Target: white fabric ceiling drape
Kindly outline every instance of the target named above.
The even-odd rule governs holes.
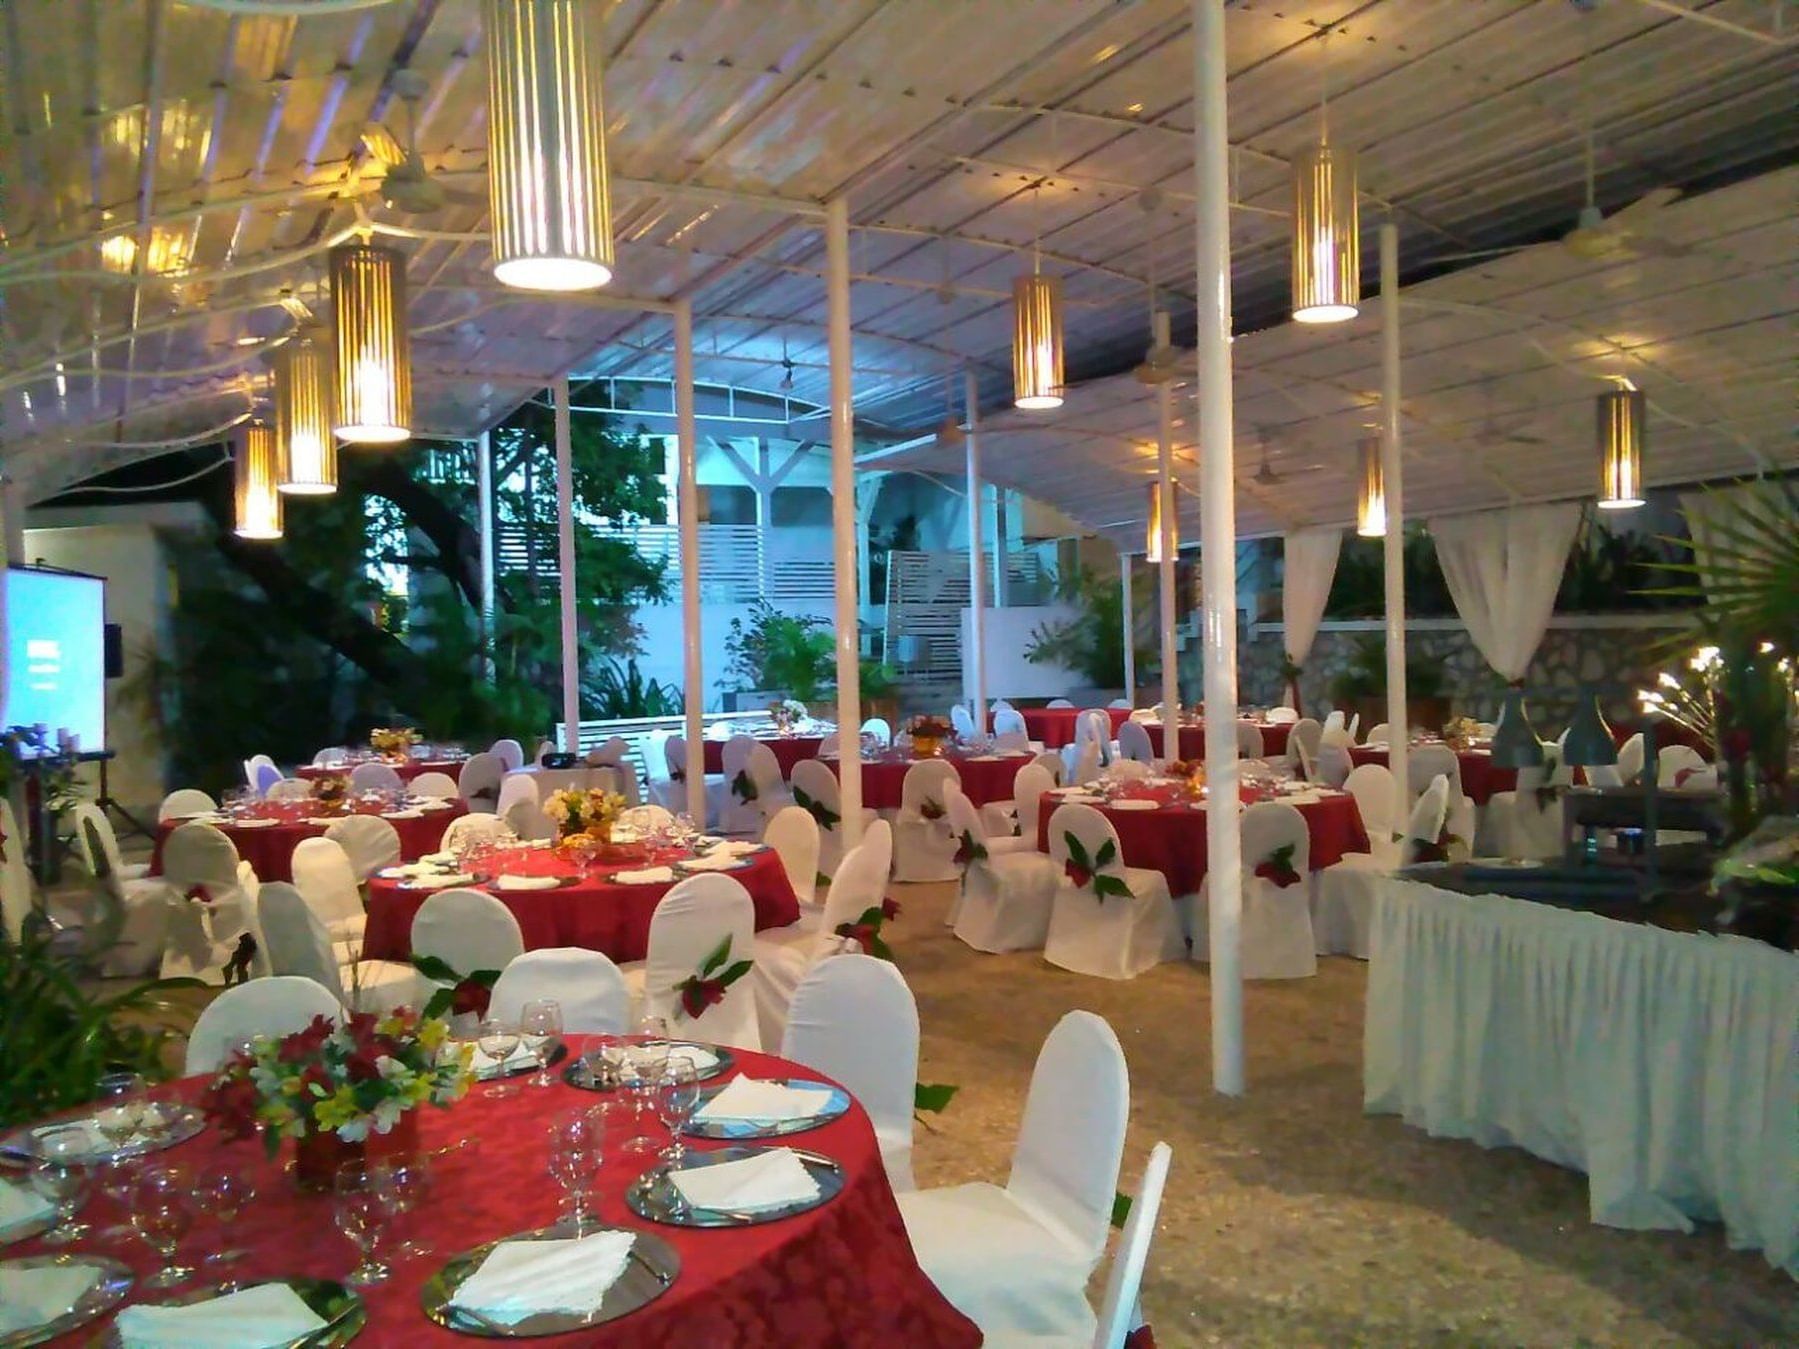
[[[1292,664],[1303,665],[1314,643],[1334,577],[1343,534],[1337,527],[1293,532],[1284,536],[1284,568],[1282,598],[1282,615],[1285,651]]]
[[[1520,682],[1544,634],[1582,510],[1579,503],[1567,502],[1483,512],[1428,522],[1451,597],[1474,642],[1489,664],[1509,681]]]

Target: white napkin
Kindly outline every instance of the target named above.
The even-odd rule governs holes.
[[[287,1284],[270,1282],[202,1302],[183,1305],[132,1305],[120,1313],[115,1324],[120,1342],[128,1349],[272,1349],[313,1333],[327,1324]]]
[[[40,1327],[69,1310],[99,1279],[100,1271],[94,1266],[73,1264],[65,1266],[50,1266],[25,1270],[0,1266],[0,1334],[7,1335]]]
[[[714,846],[726,841],[719,837],[701,834],[694,837],[692,842],[695,849],[703,850]]]
[[[614,882],[628,885],[668,883],[674,881],[674,872],[670,866],[655,866],[644,869],[621,871],[614,874],[612,878]]]
[[[439,851],[420,855],[419,864],[439,866],[454,866],[457,861],[457,853],[449,851]]]
[[[226,821],[229,827],[238,829],[271,827],[282,822],[278,820],[264,817],[250,817],[230,820]]]
[[[970,762],[989,762],[998,761],[1001,757],[1000,755],[991,753],[975,754],[966,757],[965,761]]]
[[[24,1186],[0,1181],[0,1234],[22,1227],[47,1217],[54,1211],[54,1205]]]
[[[1143,798],[1131,798],[1121,797],[1106,803],[1108,809],[1127,811],[1146,811],[1158,809],[1161,803],[1151,799]]]
[[[532,891],[552,889],[561,884],[561,877],[526,875],[502,874],[495,879],[495,888],[505,891]]]
[[[307,817],[306,823],[319,826],[328,827],[348,817],[344,815],[334,815],[330,816],[317,816]]]
[[[544,1311],[566,1311],[585,1316],[599,1308],[608,1292],[625,1271],[635,1234],[629,1231],[604,1231],[578,1238],[535,1241],[505,1241],[496,1246],[457,1290],[448,1305],[468,1308],[502,1324],[511,1325]]]
[[[818,1185],[791,1148],[775,1148],[760,1151],[751,1158],[671,1172],[669,1179],[684,1200],[694,1208],[718,1210],[748,1210],[777,1207],[818,1197]]]
[[[706,855],[683,860],[680,864],[683,870],[692,871],[721,871],[733,869],[739,866],[742,860],[739,856],[726,853],[722,848]]]
[[[709,851],[714,855],[741,857],[761,852],[765,845],[743,840],[723,840]]]
[[[439,798],[425,798],[416,803],[415,809],[421,812],[428,811],[450,810],[454,808],[454,802]]]
[[[380,817],[389,820],[398,820],[422,818],[423,811],[415,806],[391,811],[382,812]]]
[[[710,1122],[743,1121],[755,1123],[773,1123],[816,1118],[821,1114],[832,1097],[833,1089],[822,1084],[794,1087],[783,1083],[740,1077],[734,1079],[695,1112],[694,1119]]]
[[[471,1065],[472,1071],[479,1077],[500,1074],[524,1065],[535,1065],[538,1057],[521,1043],[504,1060],[494,1058],[477,1045]]]
[[[668,1046],[668,1058],[673,1061],[684,1061],[690,1063],[700,1075],[712,1070],[719,1061],[718,1056],[713,1050],[697,1044],[673,1043]]]
[[[428,872],[408,882],[408,888],[419,889],[431,889],[473,885],[476,879],[472,874],[462,873]]]

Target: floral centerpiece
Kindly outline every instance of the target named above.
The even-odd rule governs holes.
[[[335,808],[343,804],[349,793],[349,780],[346,775],[335,773],[320,776],[312,781],[311,795],[320,806]]]
[[[778,699],[768,705],[769,714],[778,734],[785,736],[792,734],[795,727],[805,722],[810,714],[806,704],[794,699]]]
[[[914,756],[918,758],[936,757],[941,751],[942,744],[953,737],[953,731],[950,725],[942,719],[928,714],[921,714],[913,718],[906,728],[911,737]]]
[[[1167,774],[1181,783],[1183,790],[1189,799],[1198,800],[1205,794],[1206,782],[1206,769],[1201,759],[1171,761],[1167,767]]]
[[[371,749],[389,761],[403,762],[409,758],[412,748],[421,742],[422,737],[416,729],[408,727],[393,728],[373,728],[368,735]]]
[[[339,1026],[320,1015],[304,1029],[281,1038],[259,1037],[229,1060],[203,1097],[206,1114],[229,1138],[246,1138],[259,1129],[271,1158],[284,1138],[295,1140],[295,1178],[304,1189],[328,1189],[339,1165],[365,1154],[372,1136],[386,1136],[390,1151],[403,1152],[416,1145],[416,1108],[428,1104],[445,1108],[466,1093],[471,1077],[472,1045],[452,1041],[447,1023],[401,1008],[382,1016],[354,1012]]]
[[[1479,723],[1471,717],[1461,716],[1452,719],[1442,727],[1442,739],[1451,749],[1461,750],[1466,749],[1479,734]]]
[[[543,806],[544,812],[557,826],[560,837],[565,842],[585,835],[603,844],[610,841],[612,827],[627,806],[624,796],[599,788],[585,789],[561,789],[551,793]]]

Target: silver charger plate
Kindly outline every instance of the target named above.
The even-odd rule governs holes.
[[[775,1122],[759,1122],[744,1120],[703,1121],[691,1119],[684,1125],[683,1132],[691,1136],[710,1139],[735,1140],[778,1137],[801,1133],[824,1125],[842,1117],[849,1109],[849,1095],[840,1088],[830,1087],[830,1094],[820,1113],[805,1118]],[[829,1084],[798,1079],[784,1079],[780,1084],[792,1087],[825,1087]],[[725,1083],[701,1091],[699,1106],[703,1106],[724,1089]]]
[[[841,1193],[845,1183],[844,1171],[836,1161],[820,1154],[794,1150],[819,1187],[817,1197],[775,1207],[746,1210],[695,1209],[687,1205],[669,1180],[666,1167],[657,1167],[643,1174],[628,1187],[625,1197],[628,1208],[639,1216],[668,1225],[698,1228],[744,1227],[778,1221],[823,1206]],[[687,1156],[682,1169],[693,1169],[756,1156],[763,1149],[746,1146],[734,1146]]]
[[[25,1271],[61,1266],[89,1266],[101,1271],[97,1281],[63,1314],[38,1326],[0,1335],[0,1349],[12,1349],[41,1343],[86,1324],[107,1312],[123,1300],[134,1284],[134,1276],[124,1264],[106,1257],[71,1253],[0,1260],[0,1268],[16,1271]]]
[[[83,1164],[96,1165],[118,1158],[139,1156],[173,1147],[199,1134],[206,1124],[202,1110],[189,1106],[165,1103],[163,1107],[168,1124],[164,1132],[152,1138],[140,1138],[115,1149],[102,1149],[84,1154],[78,1160]],[[60,1123],[79,1123],[92,1120],[92,1116],[79,1116],[63,1121],[54,1121],[17,1130],[0,1140],[0,1160],[15,1165],[29,1165],[36,1157],[34,1131]]]
[[[288,1349],[332,1349],[349,1343],[360,1333],[367,1320],[366,1304],[355,1290],[335,1281],[297,1277],[223,1282],[162,1297],[154,1303],[159,1306],[181,1306],[198,1304],[251,1288],[271,1284],[286,1284],[326,1325],[292,1342]],[[115,1323],[94,1344],[105,1349],[122,1349],[123,1343]]]
[[[468,1310],[448,1305],[464,1281],[472,1275],[491,1250],[503,1241],[565,1239],[609,1230],[601,1223],[577,1229],[571,1220],[553,1226],[529,1231],[488,1243],[454,1257],[428,1279],[421,1292],[421,1306],[429,1320],[454,1332],[489,1338],[527,1338],[559,1334],[599,1325],[623,1317],[656,1300],[670,1287],[680,1271],[680,1256],[666,1240],[641,1229],[611,1229],[632,1231],[635,1239],[623,1274],[608,1291],[599,1308],[585,1315],[567,1311],[542,1311],[508,1326]]]
[[[609,1080],[606,1074],[595,1071],[594,1065],[600,1062],[600,1050],[594,1049],[572,1061],[562,1074],[565,1083],[579,1089],[599,1092],[613,1090],[616,1084]],[[735,1058],[729,1048],[685,1040],[669,1040],[669,1047],[691,1049],[712,1056],[713,1062],[707,1067],[696,1063],[697,1080],[706,1081],[717,1077],[735,1067]]]
[[[477,1071],[475,1079],[478,1082],[494,1082],[537,1072],[540,1066],[534,1059],[509,1068]],[[565,1060],[570,1055],[566,1041],[558,1040],[545,1066],[553,1066]]]

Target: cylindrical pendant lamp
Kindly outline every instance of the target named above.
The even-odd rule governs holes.
[[[1359,222],[1354,153],[1323,139],[1302,151],[1293,161],[1292,319],[1302,323],[1333,323],[1355,318],[1360,302]]]
[[[1016,278],[1014,285],[1015,324],[1014,337],[1014,368],[1015,406],[1021,409],[1038,410],[1059,407],[1064,399],[1064,358],[1060,279],[1035,272]]]
[[[1597,434],[1601,465],[1601,483],[1596,505],[1602,509],[1628,509],[1644,505],[1642,465],[1646,420],[1646,401],[1643,392],[1626,383],[1599,396],[1597,402]]]
[[[602,93],[601,7],[582,0],[486,0],[485,25],[489,74],[489,176],[494,277],[503,284],[532,291],[579,291],[606,285],[614,271]]]
[[[1356,533],[1362,537],[1384,537],[1387,529],[1387,515],[1381,454],[1381,439],[1377,436],[1369,436],[1360,441],[1358,447]]]
[[[273,359],[275,415],[279,491],[291,495],[326,495],[337,488],[337,446],[331,423],[328,380],[329,354],[323,341],[312,333],[302,333],[278,348]]]
[[[1146,532],[1145,562],[1158,565],[1162,558],[1164,503],[1159,480],[1148,483],[1148,516]],[[1166,503],[1168,514],[1168,528],[1177,558],[1179,551],[1179,529],[1177,504],[1180,484],[1170,483],[1170,496],[1174,498]]]
[[[341,439],[356,444],[396,444],[411,436],[412,404],[404,256],[396,250],[364,241],[338,245],[329,255],[335,338],[335,434]]]
[[[277,488],[277,453],[275,429],[266,423],[254,420],[239,428],[234,439],[235,514],[234,534],[248,540],[274,540],[283,535],[283,499]]]

